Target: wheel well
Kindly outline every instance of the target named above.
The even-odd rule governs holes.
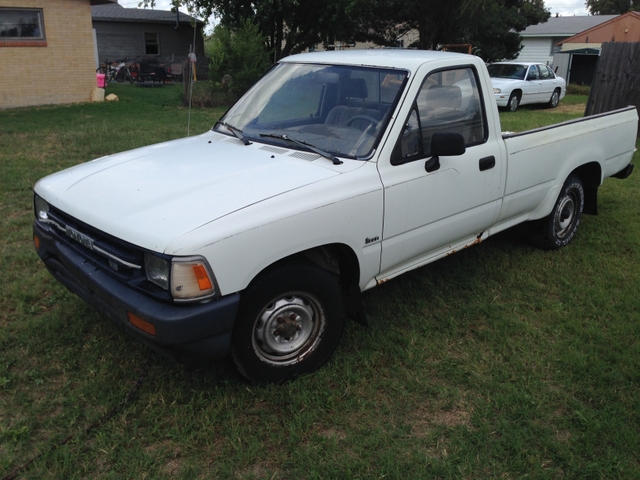
[[[600,164],[596,162],[591,162],[580,167],[573,171],[572,174],[578,176],[582,181],[585,191],[585,200],[584,213],[593,215],[597,215],[597,192],[601,183],[602,173]]]
[[[289,263],[298,260],[307,260],[340,277],[341,281],[345,286],[352,285],[359,285],[360,273],[359,263],[356,255],[350,247],[344,244],[329,244],[316,247],[287,256],[270,265],[261,271],[255,278],[259,277],[266,271],[285,263]]]
[[[517,96],[520,100],[522,96],[522,91],[519,89],[514,89],[511,93],[511,95],[514,95]]]
[[[301,253],[303,256],[325,269],[339,276],[345,284],[359,284],[360,271],[357,257],[351,248],[343,244],[332,244],[320,246]]]

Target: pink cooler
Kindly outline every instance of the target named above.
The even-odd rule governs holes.
[[[97,73],[96,76],[97,83],[97,87],[101,88],[105,88],[105,80],[106,76],[105,74]]]

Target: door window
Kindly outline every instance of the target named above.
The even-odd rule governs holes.
[[[416,98],[413,108],[404,128],[393,155],[392,163],[396,165],[431,156],[430,144],[434,133],[457,133],[463,135],[466,147],[485,142],[487,134],[486,122],[475,70],[469,67],[435,72],[429,75],[424,81]]]

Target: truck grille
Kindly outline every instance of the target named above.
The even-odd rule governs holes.
[[[51,206],[46,221],[38,219],[39,223],[47,224],[49,232],[62,242],[83,256],[101,269],[127,282],[139,283],[146,280],[143,270],[144,258],[144,253],[141,249],[109,235],[81,222]]]

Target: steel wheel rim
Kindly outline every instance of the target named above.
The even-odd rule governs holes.
[[[565,237],[570,232],[576,216],[576,201],[572,195],[568,195],[563,198],[558,207],[558,214],[555,220],[555,225],[557,236],[561,238]]]
[[[254,351],[261,361],[276,366],[285,366],[297,363],[317,349],[326,325],[326,318],[318,300],[310,294],[301,292],[291,292],[278,297],[268,304],[259,314],[254,325],[252,344]]]

